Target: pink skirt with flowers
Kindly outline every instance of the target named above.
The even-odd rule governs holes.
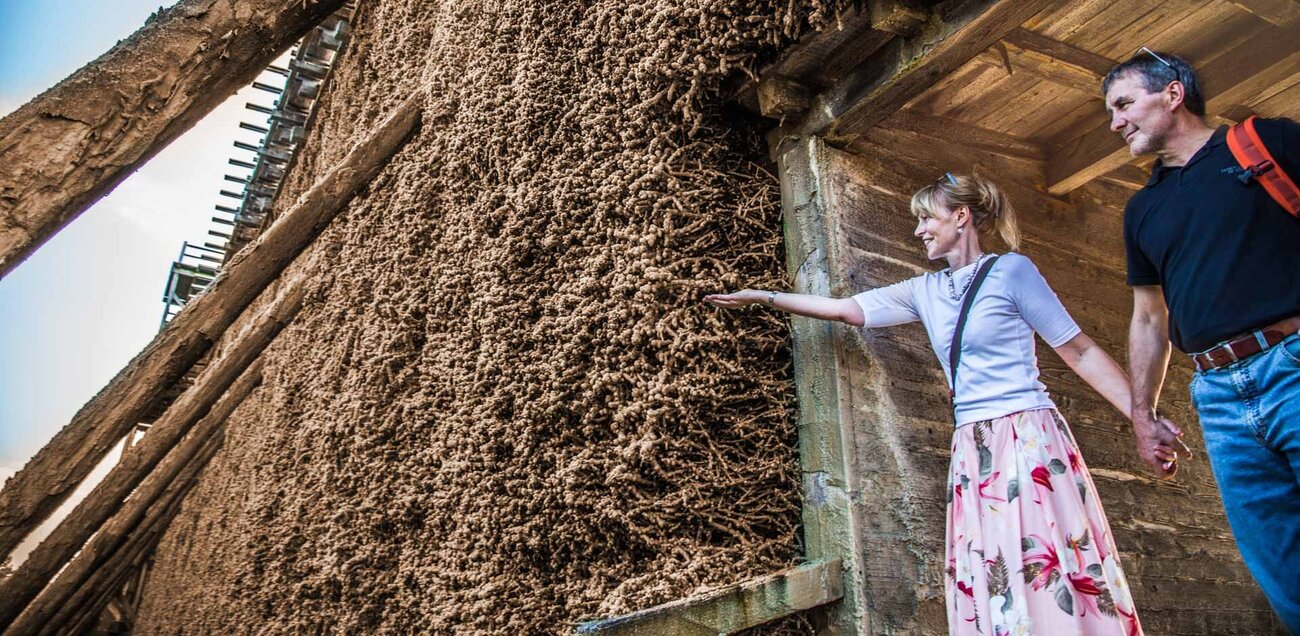
[[[1100,501],[1069,427],[1054,409],[1039,409],[961,426],[954,432],[948,489],[946,560],[946,596],[950,634],[992,636],[1138,635],[1142,630]]]

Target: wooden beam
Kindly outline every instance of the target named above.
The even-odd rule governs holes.
[[[1130,164],[1127,164],[1100,177],[1101,179],[1124,187],[1133,190],[1139,190],[1146,185],[1150,175],[1149,171]]]
[[[250,84],[267,65],[326,17],[343,7],[345,0],[247,0],[239,3],[187,0],[160,12],[129,38],[0,121],[0,279],[40,245],[236,91]]]
[[[0,492],[0,555],[9,554],[18,543],[50,515],[118,441],[127,434],[170,386],[183,376],[260,292],[265,289],[363,187],[369,184],[417,127],[424,97],[416,94],[297,201],[295,205],[254,242],[228,262],[222,273],[206,292],[188,304],[110,384],[90,401],[23,469],[8,480]]]
[[[1270,86],[1293,75],[1300,62],[1300,52],[1294,44],[1300,37],[1300,21],[1286,28],[1273,28],[1213,60],[1198,70],[1206,98],[1207,115],[1212,116],[1252,102],[1252,98]],[[1058,196],[1067,193],[1089,181],[1129,163],[1133,158],[1119,134],[1111,131],[1107,121],[1055,150],[1047,165],[1048,192]]]
[[[1052,39],[1022,28],[1017,28],[983,54],[989,57],[991,62],[1000,65],[1010,65],[1012,72],[1022,70],[1053,83],[1091,95],[1097,94],[1104,76],[1114,64],[1112,60]]]
[[[873,0],[868,3],[867,10],[870,16],[872,28],[905,37],[914,34],[927,20],[929,16],[929,10],[918,3],[907,0]]]
[[[809,101],[809,92],[807,88],[790,79],[777,76],[763,78],[758,87],[758,95],[759,111],[764,117],[777,118],[803,113],[807,110]]]
[[[948,118],[926,114],[903,108],[885,120],[884,125],[897,129],[946,140],[963,146],[976,148],[997,154],[1041,161],[1047,157],[1044,148],[1034,142]]]
[[[40,634],[87,634],[94,627],[107,604],[112,601],[136,570],[147,566],[148,560],[166,530],[182,506],[185,498],[196,481],[192,478],[201,472],[224,444],[224,432],[218,432],[208,442],[200,454],[179,478],[184,487],[169,493],[152,507],[137,529],[106,563],[87,581],[55,620],[41,629]],[[5,636],[17,636],[6,631]]]
[[[799,42],[782,50],[776,59],[761,70],[758,77],[750,77],[735,91],[734,100],[755,112],[760,112],[757,94],[760,78],[777,77],[790,78],[806,86],[821,88],[842,75],[868,57],[894,36],[890,32],[873,30],[870,12],[858,8],[845,11],[833,26],[804,36]]]
[[[305,283],[298,282],[285,288],[276,300],[221,358],[208,365],[195,381],[194,385],[181,396],[104,478],[37,547],[9,578],[0,581],[0,625],[7,624],[14,619],[122,504],[127,497],[210,409],[271,342],[285,324],[292,320],[302,304]]]
[[[619,617],[583,623],[577,629],[577,634],[609,636],[710,636],[730,634],[838,600],[843,597],[841,560],[835,559],[805,564],[770,575],[726,587],[708,594],[672,602]]]
[[[798,136],[828,133],[832,136],[849,136],[863,132],[888,117],[939,79],[954,71],[1055,0],[976,0],[960,5],[952,15],[943,16],[935,15],[911,37],[894,39],[864,63],[814,99],[807,118],[783,134]]]
[[[1300,18],[1300,5],[1294,0],[1230,0],[1233,4],[1277,26],[1286,27],[1294,25]]]
[[[105,564],[141,525],[149,510],[159,501],[170,501],[171,497],[187,488],[202,467],[196,460],[230,415],[260,383],[262,378],[262,361],[258,359],[251,364],[210,410],[193,428],[139,484],[122,506],[28,606],[9,629],[14,634],[36,633],[42,625],[63,625],[68,619],[66,610],[73,606],[69,601],[95,572]]]

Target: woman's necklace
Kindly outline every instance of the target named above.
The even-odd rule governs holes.
[[[954,282],[952,268],[944,269],[947,281],[948,293],[952,300],[960,300],[968,290],[973,282],[975,275],[978,271],[979,265],[987,254],[980,253],[975,260],[972,274],[967,278],[960,291],[957,291],[956,286]]]

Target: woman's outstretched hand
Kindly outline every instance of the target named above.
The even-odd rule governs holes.
[[[740,291],[727,294],[716,294],[706,295],[703,300],[718,307],[729,308],[739,308],[754,304],[766,304],[768,293],[761,290],[745,289]]]

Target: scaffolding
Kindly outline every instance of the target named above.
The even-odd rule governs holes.
[[[258,236],[272,221],[272,206],[281,185],[306,137],[309,125],[334,63],[347,38],[354,8],[350,5],[329,17],[304,38],[291,52],[287,67],[269,65],[265,73],[282,79],[283,83],[254,81],[252,87],[276,95],[271,107],[250,101],[244,105],[248,110],[268,117],[263,124],[241,122],[239,128],[262,135],[260,143],[254,144],[236,140],[233,147],[251,154],[229,158],[228,164],[247,172],[224,175],[224,180],[242,187],[219,190],[219,196],[233,200],[229,205],[215,204],[216,215],[211,218],[214,227],[207,232],[217,242],[205,242],[200,246],[187,242],[183,244],[181,255],[171,266],[163,299],[165,305],[160,327],[165,326],[187,302],[207,288],[214,280],[222,265]]]

